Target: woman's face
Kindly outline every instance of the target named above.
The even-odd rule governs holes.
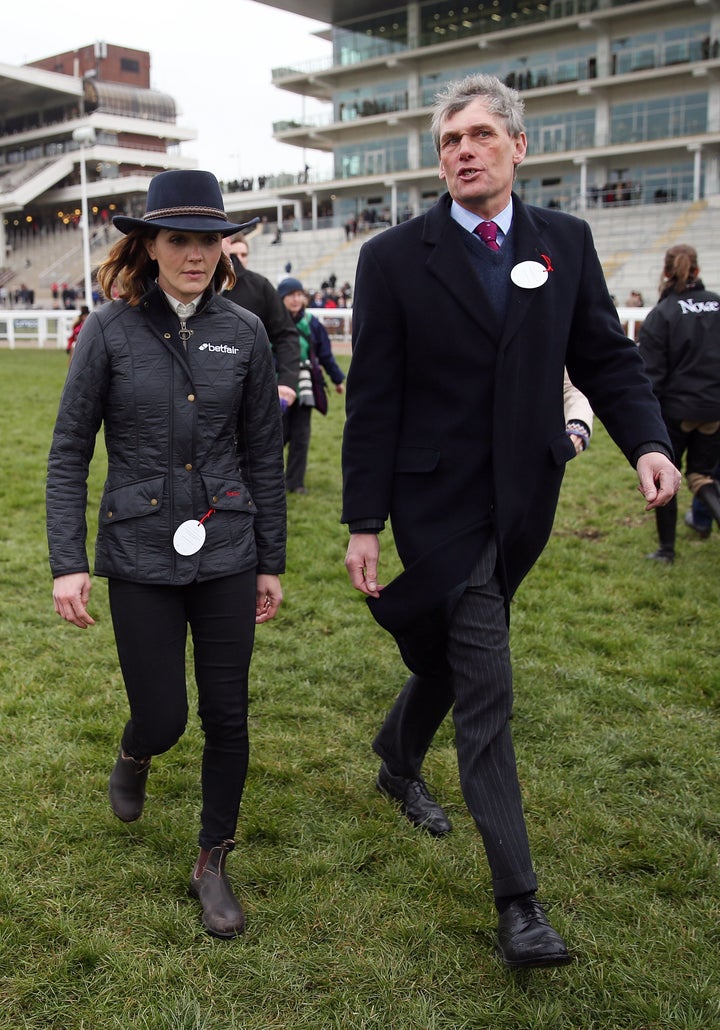
[[[222,253],[221,234],[209,232],[188,232],[183,230],[161,229],[155,238],[145,242],[148,254],[159,266],[158,284],[164,291],[177,300],[187,304],[203,293],[211,281]]]

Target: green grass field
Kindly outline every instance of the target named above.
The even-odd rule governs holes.
[[[492,952],[496,922],[483,850],[460,797],[451,724],[444,725],[426,763],[427,778],[454,821],[453,834],[436,841],[412,829],[374,788],[377,762],[368,744],[405,674],[395,650],[348,585],[343,563],[347,537],[339,519],[342,399],[333,393],[328,418],[314,417],[307,496],[289,497],[289,561],[283,609],[274,623],[259,628],[251,686],[251,765],[230,874],[247,911],[248,933],[232,943],[206,936],[185,887],[196,852],[200,739],[196,718],[178,747],[154,763],[144,817],[128,827],[114,818],[107,803],[107,781],[127,712],[109,621],[104,580],[95,579],[91,608],[98,625],[84,633],[62,623],[53,612],[44,533],[44,472],[51,431],[66,365],[64,352],[0,351],[2,468],[0,499],[0,1028],[323,1030],[714,1030],[720,1026],[719,753],[718,583],[720,535],[701,543],[681,527],[676,565],[661,568],[643,558],[655,545],[654,518],[644,512],[634,475],[599,425],[590,450],[569,466],[553,538],[513,604],[512,636],[516,684],[514,734],[542,900],[576,956],[570,968],[510,974]],[[93,526],[104,471],[99,453],[91,481],[90,522]],[[398,569],[386,532],[383,582]]]

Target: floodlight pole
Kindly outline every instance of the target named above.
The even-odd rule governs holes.
[[[80,146],[81,207],[81,224],[83,239],[84,282],[85,302],[89,309],[93,309],[92,283],[90,255],[90,243],[88,205],[85,151],[88,145],[92,146],[95,142],[95,131],[91,126],[77,128],[73,133],[73,138]]]

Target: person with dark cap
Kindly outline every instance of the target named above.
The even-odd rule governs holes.
[[[511,598],[541,553],[550,534],[566,463],[576,454],[563,411],[563,367],[637,472],[639,487],[650,510],[671,500],[680,482],[661,415],[634,343],[623,334],[586,222],[562,212],[526,206],[511,187],[527,148],[522,96],[492,75],[475,75],[449,84],[436,98],[431,130],[447,192],[424,214],[376,235],[361,248],[355,283],[353,334],[343,445],[343,519],[351,533],[345,562],[351,584],[365,595],[376,620],[393,635],[410,674],[372,744],[381,761],[376,784],[414,824],[437,836],[450,832],[450,822],[426,784],[421,771],[435,733],[452,709],[460,780],[466,805],[481,835],[491,875],[497,918],[497,948],[505,965],[511,969],[567,964],[572,956],[538,897],[511,732],[513,688],[508,625]],[[389,517],[403,572],[383,588],[379,579],[380,535]]]
[[[288,448],[286,467],[286,490],[291,493],[306,494],[305,479],[311,431],[311,416],[314,409],[324,414],[328,411],[322,368],[328,373],[338,393],[343,393],[345,375],[335,360],[327,331],[321,321],[307,310],[307,295],[300,280],[293,277],[286,277],[279,283],[277,291],[299,333],[300,347],[300,365],[297,402],[283,413],[283,439]]]
[[[224,290],[223,295],[258,316],[266,329],[275,363],[279,399],[283,410],[295,402],[297,392],[300,357],[298,331],[272,283],[264,276],[248,267],[250,249],[248,239],[244,233],[237,233],[223,239],[223,249],[230,258],[235,276],[235,285]]]
[[[218,183],[209,171],[170,171],[151,179],[144,217],[115,216],[114,225],[125,235],[111,249],[97,276],[106,295],[119,298],[90,313],[81,333],[62,394],[48,462],[47,523],[55,612],[82,630],[95,624],[88,610],[91,584],[86,546],[87,477],[98,431],[103,424],[108,460],[95,552],[95,574],[107,577],[114,634],[130,710],[109,784],[109,801],[116,817],[130,824],[142,815],[151,760],[170,749],[184,733],[188,714],[185,655],[188,625],[192,634],[199,715],[203,732],[199,853],[190,878],[190,891],[201,901],[203,926],[214,936],[231,939],[244,930],[244,913],[225,872],[226,855],[232,850],[248,762],[248,674],[256,625],[274,618],[283,597],[279,579],[285,564],[286,517],[280,416],[272,357],[265,331],[258,317],[221,296],[222,287],[233,282],[232,268],[222,250],[222,238],[243,228],[227,220]]]

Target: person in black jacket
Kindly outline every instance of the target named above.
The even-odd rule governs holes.
[[[680,485],[660,411],[634,345],[622,331],[587,224],[572,215],[525,205],[511,187],[527,148],[522,97],[491,75],[476,75],[448,85],[435,100],[432,133],[447,191],[428,212],[372,237],[361,249],[355,283],[352,360],[349,366],[343,452],[343,520],[351,533],[345,562],[351,584],[363,593],[376,620],[393,635],[410,674],[372,744],[381,761],[376,784],[414,824],[438,836],[450,831],[448,817],[429,790],[421,772],[434,735],[452,708],[462,795],[483,839],[498,915],[497,947],[510,968],[568,963],[571,957],[561,935],[551,926],[538,897],[510,728],[513,694],[508,625],[510,599],[543,550],[551,530],[566,462],[577,453],[566,431],[562,388],[564,368],[635,469],[648,509],[667,502]],[[403,572],[384,587],[379,577],[380,535],[389,517]]]
[[[666,252],[660,284],[660,300],[643,322],[639,336],[639,349],[655,391],[673,447],[675,464],[680,467],[685,456],[687,483],[694,496],[702,501],[720,525],[720,488],[714,474],[720,455],[720,296],[706,289],[700,277],[697,254],[691,245],[677,244]],[[668,505],[655,511],[659,547],[646,557],[663,564],[672,564],[674,560],[678,501],[674,498]]]
[[[277,293],[298,331],[300,342],[300,373],[298,387],[298,397],[296,403],[283,413],[283,438],[288,450],[285,474],[287,493],[306,494],[305,479],[311,433],[311,412],[316,409],[325,414],[327,410],[324,379],[322,369],[326,371],[333,383],[337,393],[343,394],[345,375],[335,360],[329,335],[322,322],[307,310],[307,295],[301,282],[293,277],[286,277],[278,283]],[[313,377],[318,376],[320,384],[318,398],[313,387]]]
[[[286,525],[281,423],[272,359],[265,330],[258,318],[218,294],[233,272],[222,250],[221,237],[240,228],[226,219],[218,182],[210,172],[192,171],[162,172],[150,181],[145,218],[115,217],[114,223],[125,235],[112,249],[97,275],[106,295],[119,297],[90,314],[80,334],[61,399],[48,463],[47,524],[55,610],[64,619],[83,630],[95,622],[87,610],[91,587],[86,549],[87,476],[98,430],[103,424],[108,460],[95,553],[95,574],[107,577],[114,634],[131,713],[109,783],[110,804],[117,818],[129,824],[141,816],[151,758],[169,750],[184,732],[188,713],[185,656],[188,625],[192,634],[199,714],[204,734],[199,853],[189,884],[201,903],[206,930],[225,939],[243,932],[245,916],[225,874],[225,859],[232,848],[248,762],[248,673],[256,625],[274,618],[283,597],[279,577],[284,570]]]
[[[236,279],[234,286],[225,290],[223,295],[258,316],[262,322],[267,332],[276,367],[279,400],[284,411],[295,402],[297,393],[300,357],[300,345],[297,329],[281,301],[275,288],[267,278],[247,267],[249,256],[249,243],[244,233],[240,232],[224,239],[222,247],[231,260]]]

